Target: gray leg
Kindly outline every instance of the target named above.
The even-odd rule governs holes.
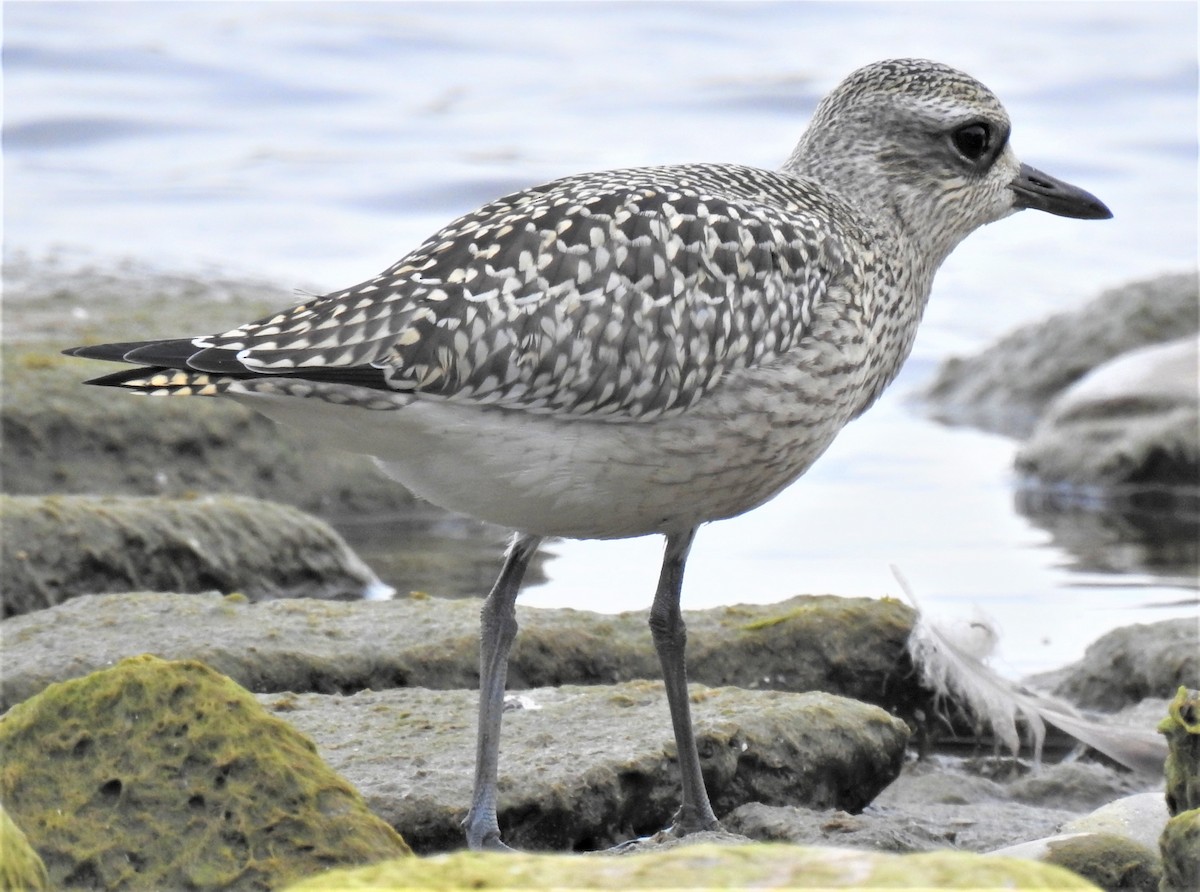
[[[476,766],[472,805],[463,823],[469,847],[473,850],[509,848],[501,841],[496,812],[498,755],[508,657],[517,629],[515,602],[525,570],[542,538],[519,533],[509,547],[501,573],[483,605],[481,614],[480,695]]]
[[[696,532],[694,528],[683,533],[668,535],[663,563],[649,621],[656,650],[660,659],[677,746],[682,783],[681,807],[675,817],[671,832],[681,835],[702,830],[721,829],[712,810],[704,784],[690,710],[685,661],[686,630],[680,610],[680,594],[686,558]]]

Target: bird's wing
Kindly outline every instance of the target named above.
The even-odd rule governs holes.
[[[733,370],[770,362],[806,334],[831,289],[854,295],[845,246],[827,217],[839,209],[770,192],[796,189],[779,175],[747,168],[695,166],[595,173],[561,180],[497,200],[447,226],[400,262],[370,281],[218,335],[135,349],[125,359],[219,374],[288,375],[379,386],[429,397],[540,412],[637,420],[682,412]]]

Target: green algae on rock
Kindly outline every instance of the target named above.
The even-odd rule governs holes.
[[[44,859],[53,888],[272,889],[331,867],[360,865],[411,853],[397,833],[368,809],[360,794],[318,757],[314,743],[287,724],[265,712],[250,693],[199,662],[169,662],[143,655],[75,681],[53,685],[0,718],[0,745],[5,757],[0,783],[0,797]]]
[[[304,880],[289,888],[288,892],[370,889],[437,889],[446,890],[567,888],[579,891],[599,889],[732,889],[929,888],[962,889],[1003,888],[1071,890],[1093,890],[1097,887],[1063,869],[1041,863],[958,852],[942,852],[900,856],[833,848],[806,848],[775,844],[724,845],[681,845],[665,851],[634,854],[624,857],[463,852],[434,858],[382,863],[354,870],[338,870]]]
[[[1179,813],[1168,822],[1160,840],[1163,874],[1161,892],[1193,892],[1200,887],[1200,807]]]
[[[86,596],[4,621],[5,670],[0,679],[0,710],[28,698],[52,682],[78,677],[123,658],[151,650],[168,659],[198,659],[257,692],[349,692],[405,686],[444,689],[475,688],[478,684],[478,600],[399,598],[392,601],[323,601],[299,599],[233,604],[213,594],[136,593]],[[744,605],[683,612],[689,629],[688,656],[692,680],[706,685],[794,691],[819,690],[869,702],[904,716],[925,702],[905,649],[913,611],[895,601],[802,595],[775,605]],[[569,684],[609,684],[658,676],[660,671],[647,628],[647,610],[608,616],[581,610],[517,607],[521,632],[514,647],[508,674],[508,690]]]
[[[1044,862],[1066,868],[1105,889],[1129,892],[1157,892],[1162,874],[1158,854],[1127,838],[1108,833],[1086,833],[1050,843]]]
[[[1174,816],[1200,807],[1200,691],[1187,689],[1181,686],[1168,709],[1168,716],[1158,725],[1158,730],[1167,737],[1169,750],[1165,768],[1166,784],[1166,797],[1169,813]]]
[[[322,521],[290,506],[235,496],[209,496],[179,499],[81,496],[15,497],[0,495],[4,532],[2,547],[3,617],[8,617],[51,606],[79,595],[147,589],[172,592],[239,591],[255,599],[281,597],[375,597],[392,593],[335,532]]]
[[[1180,687],[1175,698],[1169,705],[1167,717],[1159,724],[1158,730],[1168,738],[1169,753],[1165,767],[1167,808],[1173,817],[1168,822],[1160,839],[1160,848],[1163,864],[1162,892],[1190,892],[1200,887],[1200,691]]]
[[[50,888],[48,875],[45,865],[24,834],[0,805],[0,890],[22,890],[22,892],[41,892]]]

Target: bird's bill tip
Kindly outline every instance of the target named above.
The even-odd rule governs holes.
[[[1036,209],[1060,216],[1081,219],[1109,219],[1114,215],[1105,204],[1089,192],[1046,174],[1026,164],[1022,164],[1016,178],[1009,185],[1015,194],[1014,207],[1018,209]]]

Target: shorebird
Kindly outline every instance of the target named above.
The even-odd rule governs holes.
[[[741,514],[771,499],[806,471],[846,423],[863,413],[894,378],[911,347],[937,268],[971,231],[1025,208],[1089,220],[1112,216],[1096,197],[1019,162],[1009,143],[1010,119],[994,93],[968,75],[933,61],[903,59],[873,63],[854,72],[821,101],[799,143],[777,172],[730,164],[693,164],[617,170],[571,176],[502,197],[452,222],[379,276],[221,334],[74,348],[72,355],[139,365],[89,382],[166,396],[223,395],[323,438],[329,445],[374,456],[385,473],[434,505],[517,530],[482,612],[479,718],[473,800],[463,824],[471,848],[504,848],[497,820],[497,767],[508,654],[517,630],[514,604],[527,563],[544,536],[612,539],[661,533],[666,549],[648,621],[662,667],[678,754],[683,799],[670,829],[679,834],[719,827],[705,788],[689,710],[680,596],[686,558],[699,524]]]

